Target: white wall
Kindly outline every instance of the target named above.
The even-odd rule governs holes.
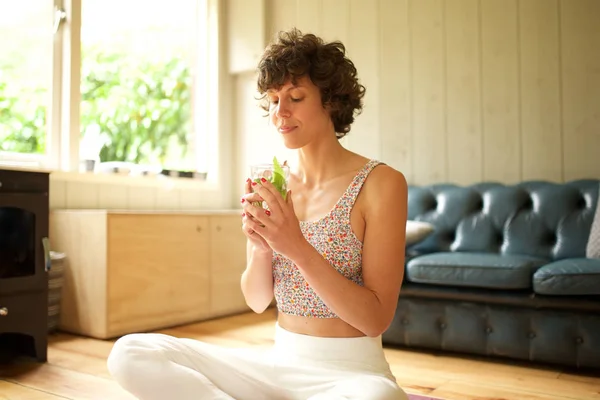
[[[600,26],[600,0],[266,0],[266,37],[270,39],[275,31],[292,27],[323,36],[327,40],[342,39],[359,71],[359,76],[367,89],[365,109],[344,143],[351,149],[386,162],[403,172],[411,184],[422,184],[449,181],[466,184],[483,180],[494,180],[508,183],[528,179],[568,180],[587,177],[600,177]],[[254,99],[255,75],[249,72],[236,76],[236,133],[239,181],[245,176],[247,163],[259,157],[265,159],[284,152],[261,118]]]
[[[327,40],[342,39],[367,89],[365,110],[343,143],[353,150],[382,160],[404,172],[410,183],[421,184],[443,181],[452,181],[466,184],[482,180],[517,181],[525,179],[546,179],[560,181],[600,175],[600,23],[600,0],[229,0],[221,3],[223,7],[242,1],[261,5],[265,18],[245,17],[246,26],[222,28],[220,40],[225,43],[252,43],[251,55],[255,58],[275,31],[293,26],[322,35]],[[228,51],[225,46],[220,81],[219,115],[220,149],[218,155],[225,185],[210,191],[188,185],[176,188],[104,183],[53,177],[51,185],[51,208],[207,209],[237,207],[249,163],[270,160],[274,155],[293,162],[293,154],[282,147],[255,100],[255,76],[251,68],[234,74],[227,74]],[[253,57],[247,65],[256,65]]]

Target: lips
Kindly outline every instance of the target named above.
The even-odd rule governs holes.
[[[285,125],[281,126],[277,129],[282,133],[288,133],[296,129],[296,126],[292,126]]]

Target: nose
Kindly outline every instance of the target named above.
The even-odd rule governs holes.
[[[289,105],[287,105],[285,101],[279,101],[277,105],[276,112],[276,116],[279,118],[288,118],[290,115],[290,110]]]

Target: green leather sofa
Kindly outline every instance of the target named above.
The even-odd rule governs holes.
[[[599,197],[599,179],[587,179],[561,183],[532,181],[509,185],[488,182],[465,187],[449,184],[409,187],[408,219],[432,223],[435,229],[428,237],[408,248],[405,278],[394,321],[383,336],[384,345],[428,349],[524,360],[539,363],[596,368],[600,367],[600,259],[586,257],[586,249]]]

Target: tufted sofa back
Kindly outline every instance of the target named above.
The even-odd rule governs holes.
[[[600,179],[588,179],[561,183],[554,183],[542,181],[528,181],[513,185],[485,182],[469,186],[459,186],[452,184],[438,184],[427,186],[409,186],[408,203],[408,219],[426,221],[435,225],[436,231],[424,241],[413,246],[410,251],[427,253],[440,251],[477,252],[529,255],[554,260],[573,257],[585,257],[585,250],[598,198]]]

